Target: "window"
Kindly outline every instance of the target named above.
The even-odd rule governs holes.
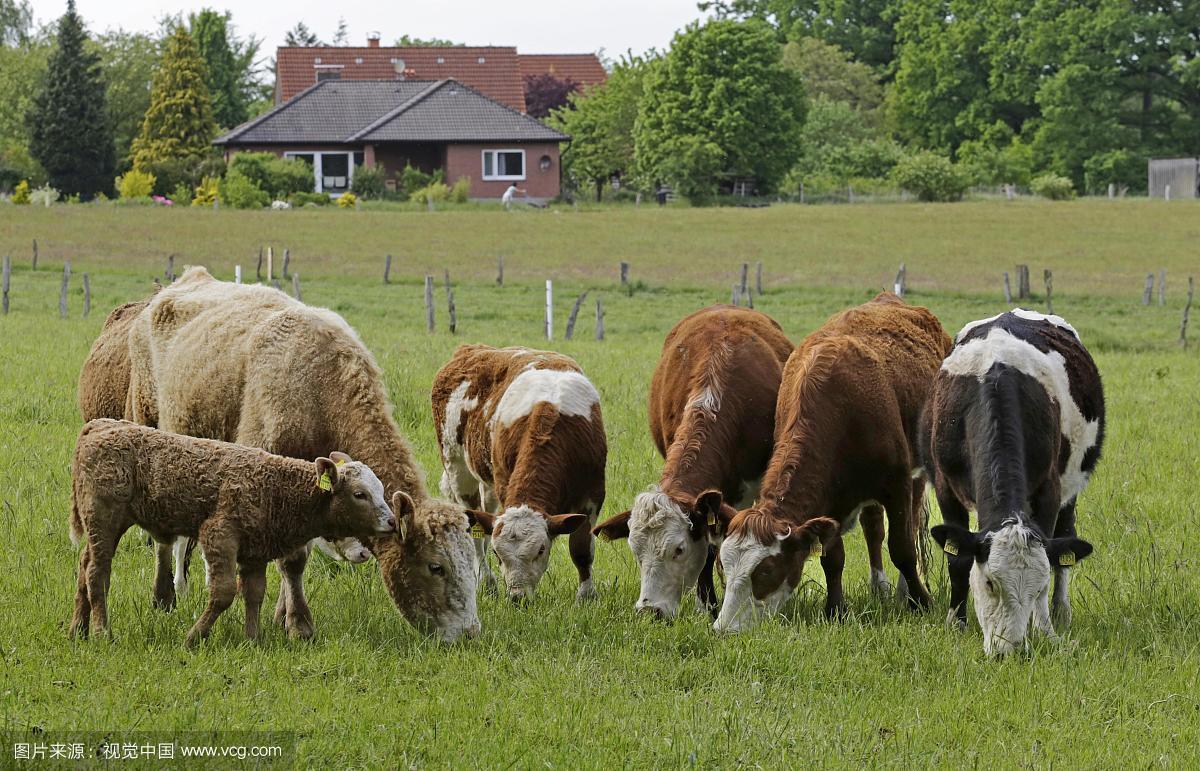
[[[285,152],[284,157],[302,160],[313,166],[314,183],[313,188],[315,192],[324,192],[336,197],[349,190],[352,184],[354,164],[362,165],[362,152],[332,151],[328,152],[310,151],[308,152]]]
[[[525,180],[525,152],[521,150],[484,150],[482,154],[483,158],[483,170],[482,179],[487,180]]]
[[[319,69],[316,76],[318,82],[330,80],[340,80],[340,70],[334,69]]]

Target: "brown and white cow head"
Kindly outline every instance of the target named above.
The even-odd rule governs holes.
[[[824,517],[810,519],[799,525],[783,523],[753,508],[739,513],[730,525],[729,532],[722,545],[720,554],[725,576],[725,593],[719,616],[712,626],[718,632],[737,632],[749,629],[762,618],[779,612],[786,600],[799,584],[804,564],[808,557],[819,555],[824,544],[839,533],[839,525],[835,520]]]
[[[640,594],[635,607],[640,612],[652,613],[663,619],[672,619],[677,615],[684,593],[696,584],[707,558],[710,543],[717,543],[736,511],[724,504],[719,490],[709,490],[691,500],[683,501],[662,491],[657,485],[636,496],[632,509],[616,516],[597,526],[593,532],[609,539],[626,537],[639,566],[640,578]]]
[[[500,563],[501,573],[510,598],[517,601],[533,597],[537,586],[548,567],[553,539],[559,535],[569,534],[589,521],[586,515],[574,513],[555,515],[547,515],[524,505],[506,508],[499,516],[479,511],[471,511],[469,515],[492,538],[492,546]]]

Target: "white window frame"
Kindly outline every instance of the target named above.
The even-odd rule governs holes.
[[[519,148],[509,148],[505,149],[485,149],[481,151],[481,178],[486,181],[522,181],[527,179],[527,163],[526,150]],[[502,153],[519,153],[522,158],[522,175],[500,175],[494,173],[490,175],[486,173],[486,158],[490,153],[493,157],[492,164],[493,169],[499,169],[496,156]]]
[[[352,150],[346,151],[311,151],[297,150],[297,151],[284,151],[284,158],[293,158],[299,156],[313,156],[314,192],[320,193],[324,191],[320,172],[322,165],[321,160],[323,156],[343,155],[347,157],[348,171],[347,190],[329,193],[332,198],[337,198],[352,188],[355,164],[354,156],[357,151]]]

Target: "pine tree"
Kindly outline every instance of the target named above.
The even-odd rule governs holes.
[[[155,163],[174,160],[198,162],[211,152],[211,142],[217,131],[210,95],[206,82],[206,66],[192,38],[185,29],[179,26],[166,42],[160,65],[152,84],[151,103],[143,121],[141,133],[133,142],[133,166],[140,170],[148,170]]]
[[[50,57],[46,74],[26,117],[30,133],[30,152],[46,172],[52,185],[67,195],[78,195],[88,198],[111,189],[115,164],[113,135],[106,107],[106,91],[97,54],[85,46],[87,35],[73,0],[68,0],[67,12],[59,19],[55,48]]]
[[[199,52],[207,65],[207,84],[212,100],[213,115],[218,125],[229,129],[244,122],[249,114],[240,92],[238,63],[228,32],[230,16],[207,8],[189,17],[190,31]]]

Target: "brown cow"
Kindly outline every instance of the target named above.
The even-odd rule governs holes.
[[[712,570],[724,522],[736,512],[722,500],[746,506],[752,503],[771,452],[775,405],[782,371],[793,346],[774,320],[759,311],[718,304],[693,313],[678,322],[667,335],[650,387],[649,412],[651,436],[665,461],[659,483],[636,497],[632,508],[597,526],[593,532],[610,539],[627,537],[640,569],[640,595],[635,608],[668,619],[676,616],[684,591],[695,585],[699,605],[716,609]]]
[[[598,394],[572,358],[556,353],[517,348],[498,349],[484,345],[461,345],[435,378],[432,396],[434,419],[444,468],[441,493],[477,510],[471,514],[484,533],[477,541],[478,567],[489,587],[496,584],[486,560],[488,542],[492,540],[509,594],[515,601],[532,595],[547,567],[554,536],[570,533],[570,552],[580,578],[579,600],[592,596],[593,537],[590,530],[603,504],[607,447]]]
[[[731,523],[720,553],[727,581],[724,601],[714,629],[734,632],[751,626],[759,611],[776,612],[798,584],[806,557],[820,553],[827,584],[826,615],[835,616],[845,611],[841,579],[845,556],[841,535],[852,528],[866,505],[880,505],[887,510],[889,552],[911,604],[926,608],[930,599],[918,573],[916,546],[925,481],[920,475],[918,421],[939,367],[952,343],[935,317],[926,309],[907,305],[886,291],[864,305],[838,313],[805,339],[787,361],[777,405],[774,450],[756,506],[738,513]]]

